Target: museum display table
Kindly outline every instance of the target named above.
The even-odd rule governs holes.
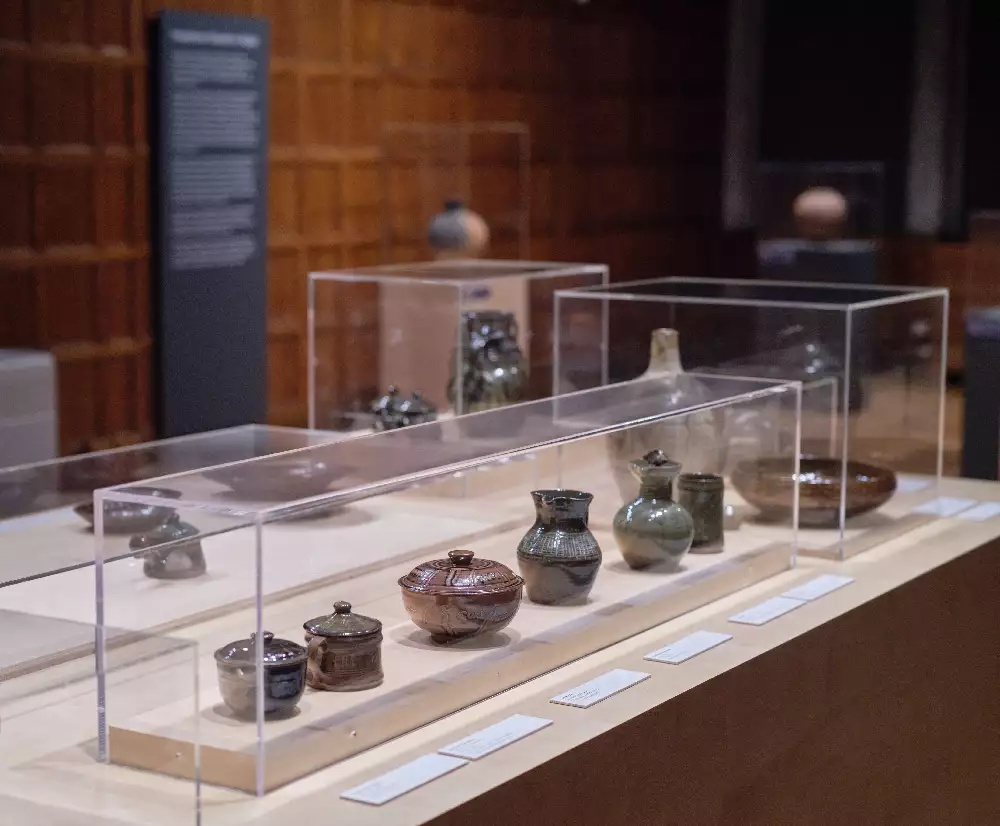
[[[202,786],[202,824],[333,822],[350,824],[669,823],[988,823],[1000,820],[1000,793],[993,774],[1000,757],[1000,691],[1000,639],[995,632],[1000,618],[1000,514],[975,522],[959,515],[930,523],[842,563],[811,560],[773,577],[259,798],[216,787]],[[77,689],[1,725],[0,822],[22,824],[177,824],[176,806],[190,798],[190,782],[97,763],[80,747],[54,753],[52,746],[93,724],[92,698]],[[379,807],[341,798],[344,792],[514,714],[545,718],[553,724]],[[827,572],[850,577],[854,581],[761,626],[733,623],[727,618]],[[648,673],[651,677],[587,709],[551,703],[550,698],[616,668]],[[643,656],[695,631],[723,632],[732,639],[677,666],[643,660]],[[939,495],[1000,503],[1000,484],[947,479]],[[115,773],[114,792],[96,794],[87,782],[107,771]]]

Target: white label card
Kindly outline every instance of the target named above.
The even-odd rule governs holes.
[[[958,518],[966,520],[981,522],[992,518],[1000,514],[1000,503],[996,502],[983,502],[975,506],[958,514]]]
[[[701,630],[688,635],[658,650],[645,655],[643,659],[670,664],[679,664],[719,645],[732,639],[732,635]]]
[[[930,486],[933,481],[916,476],[900,475],[897,478],[896,492],[900,493],[904,493],[920,491]]]
[[[428,754],[342,793],[339,797],[372,805],[381,805],[467,764],[467,760],[439,754]]]
[[[471,760],[479,759],[552,724],[553,720],[517,714],[479,731],[475,732],[456,742],[439,749],[439,753]]]
[[[763,625],[805,604],[804,601],[783,596],[776,596],[749,608],[729,618],[729,621],[737,623],[758,626]]]
[[[830,574],[824,574],[785,592],[780,596],[809,602],[830,593],[853,582],[853,577]]]
[[[942,517],[952,517],[963,511],[968,509],[977,504],[976,500],[950,497],[938,497],[914,509],[914,513],[927,514]]]
[[[590,681],[551,698],[550,702],[586,709],[607,698],[649,678],[651,674],[621,669],[615,669]]]

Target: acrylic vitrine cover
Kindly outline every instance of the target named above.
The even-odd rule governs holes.
[[[796,494],[791,488],[784,503],[790,519],[773,523],[726,519],[732,490],[726,468],[766,457],[797,467],[799,383],[690,374],[678,380],[648,379],[411,426],[155,481],[181,495],[168,503],[174,532],[139,539],[112,535],[98,522],[99,605],[106,623],[181,635],[199,642],[201,776],[205,781],[261,794],[790,567],[794,559]],[[187,706],[167,702],[161,710],[108,727],[111,760],[146,768],[146,753],[188,753]],[[101,513],[118,503],[164,506],[132,485],[100,491]],[[174,564],[191,575],[167,580],[150,574]]]
[[[169,698],[185,704],[192,716],[195,712],[197,645],[191,641],[154,634],[103,627],[103,647],[96,647],[97,631],[95,624],[0,609],[0,728],[0,752],[3,764],[0,781],[0,821],[6,824],[62,823],[119,823],[126,811],[130,822],[153,824],[197,824],[200,793],[195,754],[180,762],[176,754],[149,755],[161,774],[170,773],[171,764],[183,762],[193,770],[187,783],[163,782],[152,776],[135,784],[135,771],[107,762],[106,742],[98,736],[105,722],[115,726],[117,714],[127,719],[156,709]],[[109,701],[108,720],[101,719],[97,672],[103,673],[103,690]]]
[[[336,434],[277,427],[249,425],[31,464],[0,469],[0,609],[29,610],[45,602],[44,584],[30,585],[30,580],[93,565],[93,491],[118,484],[137,483],[150,478],[288,450],[337,439]],[[106,528],[128,535],[159,527],[168,508],[123,506],[107,516]],[[75,575],[82,604],[89,602],[88,592],[92,590],[92,573],[80,572]],[[168,489],[150,490],[168,500],[174,493]],[[20,584],[15,590],[5,587]]]
[[[613,382],[644,374],[677,375],[686,370],[802,380],[802,476],[800,480],[800,552],[836,558],[851,556],[934,517],[914,510],[933,500],[941,472],[948,290],[711,279],[670,278],[557,293],[557,393]],[[757,515],[778,516],[771,495],[793,484],[785,469],[766,462],[734,469],[730,480]]]
[[[551,385],[552,333],[552,297],[554,290],[608,284],[608,269],[605,265],[546,262],[461,259],[311,273],[308,285],[308,345],[310,426],[342,432],[384,430],[548,396]]]

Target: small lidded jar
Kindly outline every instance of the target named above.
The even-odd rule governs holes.
[[[293,712],[304,692],[305,685],[307,650],[302,646],[289,640],[275,638],[271,632],[263,631],[262,651],[264,699],[263,708],[265,716]],[[217,665],[219,686],[224,702],[237,717],[253,721],[257,712],[257,647],[256,634],[251,634],[249,638],[235,641],[217,650],[214,655]]]
[[[313,689],[332,691],[353,691],[374,688],[383,682],[383,674],[381,662],[382,624],[379,620],[353,613],[351,603],[339,601],[334,604],[334,613],[309,620],[303,626],[308,649],[307,683]]]

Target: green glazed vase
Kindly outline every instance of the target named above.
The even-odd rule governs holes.
[[[623,505],[613,517],[613,534],[625,561],[630,568],[638,570],[653,567],[666,572],[676,571],[684,557],[691,547],[694,535],[694,524],[690,513],[672,499],[672,485],[681,468],[680,463],[670,460],[659,450],[654,450],[629,465],[639,482],[639,494],[636,499]]]

